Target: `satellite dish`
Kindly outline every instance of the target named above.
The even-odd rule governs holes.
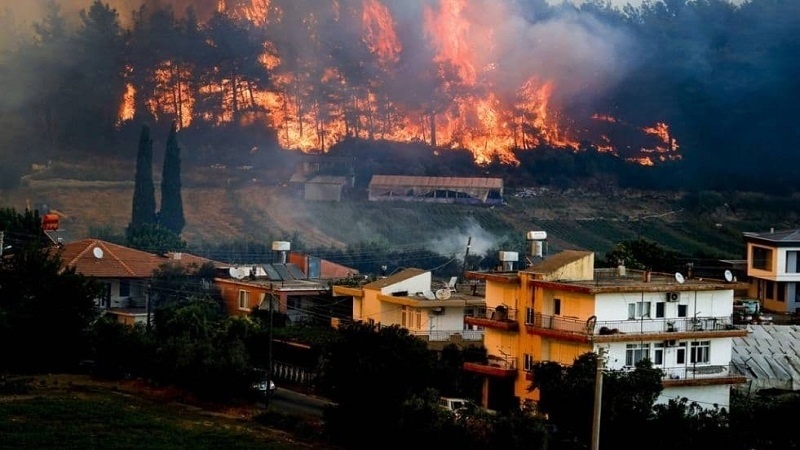
[[[682,284],[685,282],[685,278],[684,277],[680,272],[676,272],[674,276],[676,281],[680,284]]]
[[[237,279],[241,279],[245,277],[246,275],[244,269],[233,267],[229,268],[229,273],[231,277]]]
[[[92,251],[93,254],[96,259],[102,259],[104,255],[104,254],[103,250],[99,247],[94,247]]]
[[[233,278],[236,278],[237,272],[238,274],[238,269],[235,267],[230,267],[228,273],[229,271],[229,275]]]
[[[246,277],[247,275],[247,270],[243,268],[237,268],[237,272],[235,278],[240,279],[242,279]]]
[[[724,273],[724,277],[727,282],[732,282],[733,280],[733,273],[729,270],[725,270]]]
[[[451,296],[451,292],[447,289],[440,289],[436,291],[435,295],[437,299],[442,300],[446,300],[450,298]]]

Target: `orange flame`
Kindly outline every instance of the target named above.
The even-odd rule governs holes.
[[[389,63],[397,62],[401,51],[402,47],[394,29],[394,21],[387,7],[376,0],[364,0],[362,18],[364,34],[363,40],[371,51],[376,54],[384,67]]]

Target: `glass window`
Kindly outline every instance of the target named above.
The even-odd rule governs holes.
[[[764,247],[753,246],[751,253],[751,268],[769,271],[773,270],[772,269],[772,250]]]
[[[402,306],[401,309],[401,327],[406,328],[408,328],[409,318],[409,308],[406,306]]]
[[[665,316],[665,302],[657,302],[656,304],[656,308],[655,317],[658,318],[664,318]]]
[[[533,308],[528,307],[527,309],[526,307],[526,324],[534,324],[534,320],[535,314]]]
[[[710,360],[710,341],[691,341],[690,358],[690,363],[708,363]]]
[[[786,292],[786,283],[784,282],[777,282],[776,285],[777,285],[776,300],[780,302],[785,302]]]
[[[533,356],[529,354],[525,353],[523,355],[523,369],[526,371],[531,371],[533,370],[534,360]]]
[[[800,273],[800,258],[798,258],[800,252],[796,251],[786,251],[786,267],[785,269],[786,273]]]
[[[633,303],[628,303],[628,319],[650,318],[650,310],[651,302],[637,302]]]
[[[129,297],[130,295],[130,281],[128,280],[120,280],[119,285],[119,296],[122,297]]]
[[[245,309],[249,308],[249,298],[250,292],[245,290],[240,290],[239,293],[239,309]]]
[[[678,317],[687,317],[688,307],[688,305],[678,305]]]
[[[663,365],[664,349],[665,346],[664,343],[655,343],[654,346],[653,357],[653,361],[652,361],[654,365]]]
[[[686,343],[682,342],[677,350],[676,355],[676,363],[679,364],[685,364],[686,362]]]
[[[626,366],[634,366],[638,362],[644,359],[648,359],[649,357],[650,344],[626,344]]]
[[[775,283],[773,281],[767,280],[765,283],[765,297],[768,299],[775,299],[774,290]]]
[[[554,298],[554,315],[560,315],[561,313],[561,299],[556,298],[555,300]]]

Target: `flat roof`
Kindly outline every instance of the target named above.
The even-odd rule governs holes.
[[[436,177],[414,176],[390,175],[373,175],[369,186],[385,186],[389,185],[398,186],[441,187],[466,188],[478,188],[503,189],[503,182],[502,178],[453,177]]]

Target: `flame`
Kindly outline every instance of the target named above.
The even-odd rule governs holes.
[[[423,42],[428,60],[414,63],[413,70],[404,66],[404,43],[387,0],[328,0],[328,9],[314,8],[298,18],[295,13],[287,15],[271,0],[217,0],[217,11],[267,30],[272,26],[291,26],[283,20],[296,19],[315,51],[327,45],[320,27],[333,23],[360,31],[366,60],[354,61],[349,70],[332,58],[280,55],[278,43],[265,41],[258,61],[270,74],[270,86],[259,88],[243,76],[193,73],[190,67],[165,60],[154,69],[154,92],[137,93],[131,84],[119,112],[120,123],[134,118],[134,94],[145,95],[143,103],[156,120],[177,120],[181,128],[195,123],[257,125],[274,129],[281,147],[306,151],[325,151],[347,137],[428,143],[438,151],[443,148],[467,148],[479,164],[496,159],[509,164],[517,163],[514,149],[526,150],[546,145],[578,151],[579,142],[588,140],[597,151],[618,155],[609,127],[631,126],[609,115],[596,113],[591,117],[603,131],[576,129],[555,104],[560,80],[543,78],[533,73],[514,73],[517,85],[503,76],[517,68],[503,67],[497,56],[496,25],[478,3],[465,0],[433,0],[422,9]],[[665,123],[659,122],[653,126],[635,129],[658,143],[641,147],[637,155],[625,155],[626,160],[649,166],[658,161],[680,159],[677,143]],[[399,91],[393,87],[404,77],[420,92]],[[193,79],[216,80],[192,84]],[[595,137],[581,137],[581,132]]]
[[[393,63],[398,61],[402,46],[395,32],[393,19],[388,8],[377,0],[364,0],[362,18],[364,33],[363,39],[366,44],[372,53],[378,55],[379,60],[384,67],[389,63]]]
[[[123,96],[123,100],[120,106],[118,114],[117,126],[118,126],[125,122],[133,119],[135,114],[135,96],[136,92],[134,87],[131,83],[127,83],[125,87],[125,92]]]

